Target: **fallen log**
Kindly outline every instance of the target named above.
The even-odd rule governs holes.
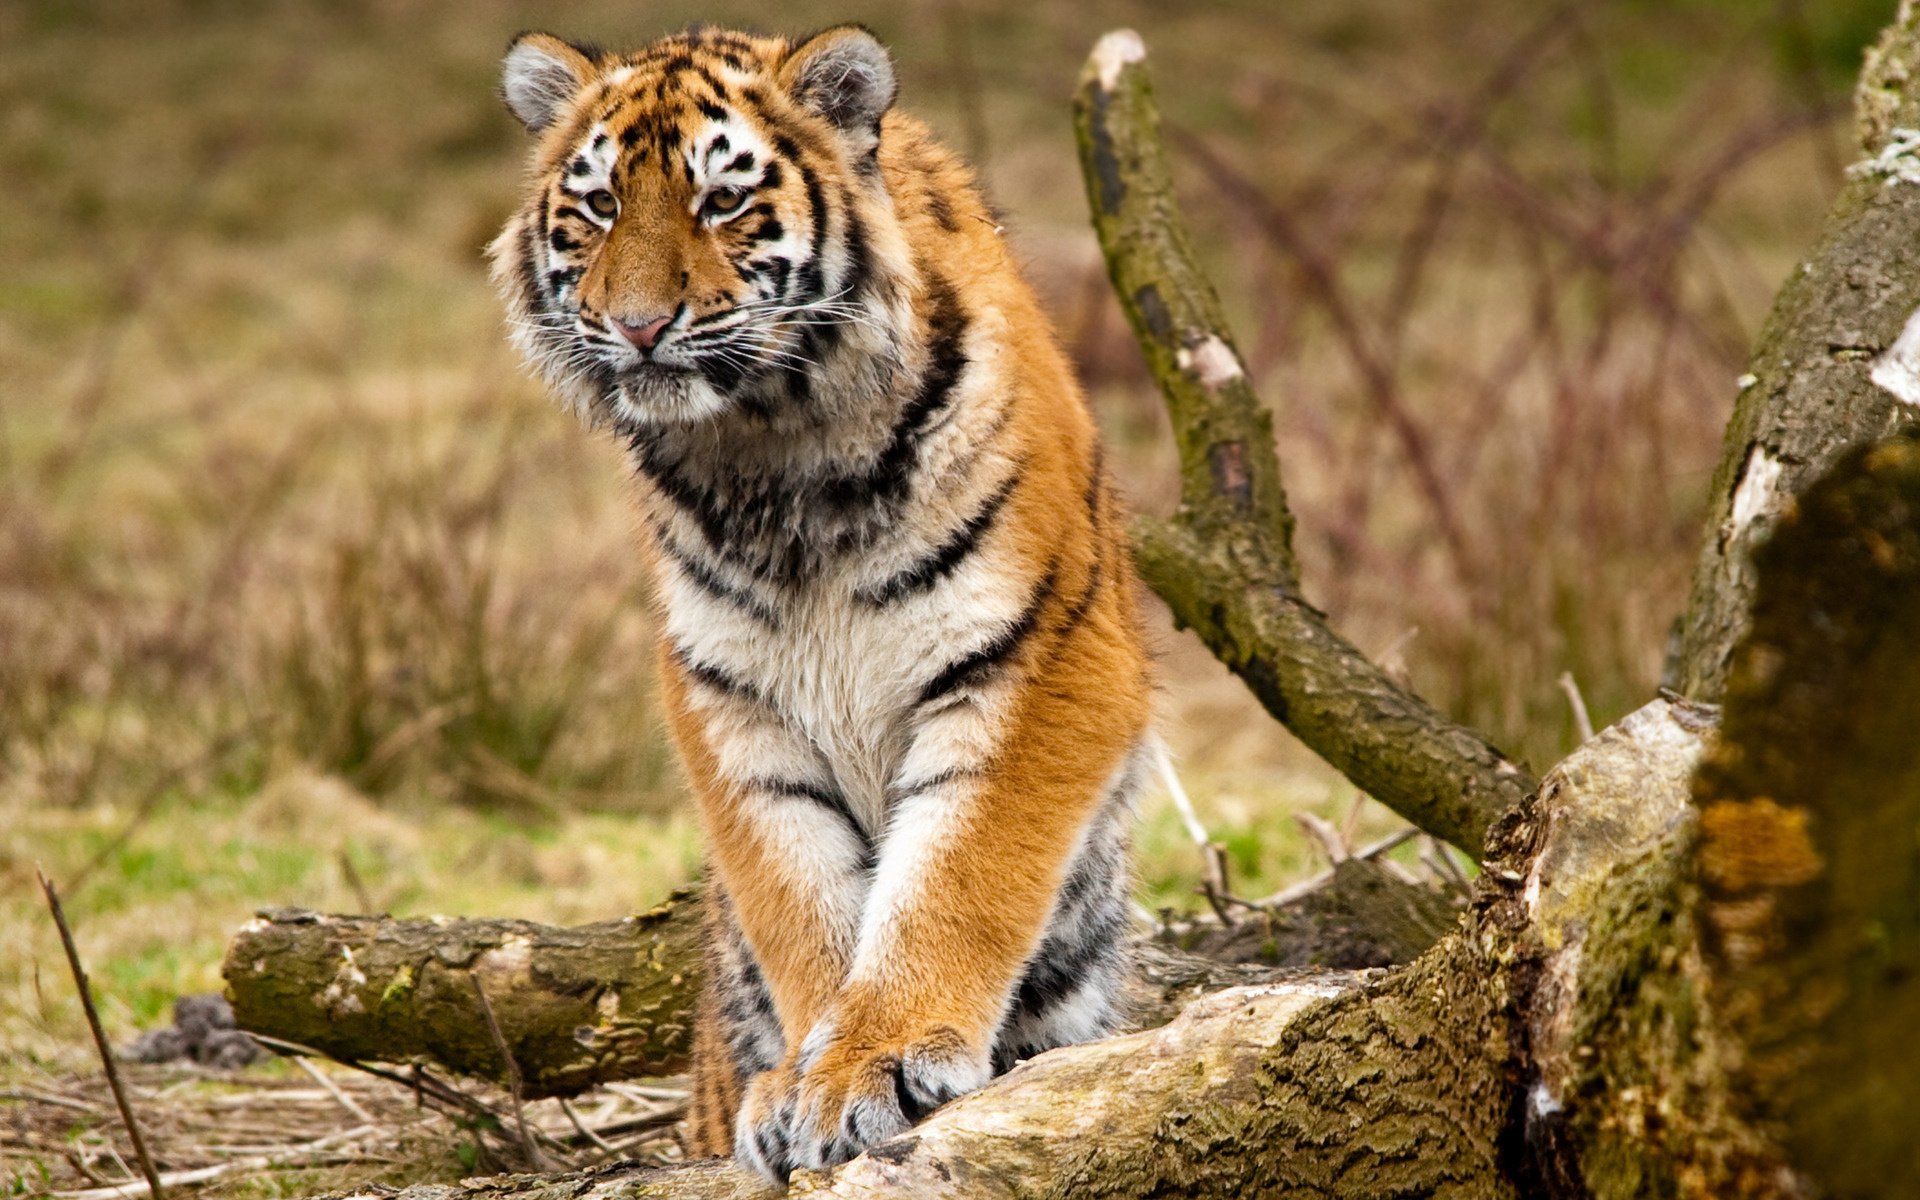
[[[232,938],[222,970],[239,1028],[316,1049],[347,1062],[430,1060],[464,1074],[504,1081],[508,1073],[473,988],[482,986],[506,1035],[529,1098],[574,1094],[606,1081],[676,1073],[686,1066],[701,965],[698,894],[682,890],[646,914],[574,928],[557,928],[524,921],[327,915],[296,909],[265,910]]]
[[[330,915],[297,909],[265,910],[232,938],[223,971],[238,1027],[350,1062],[430,1062],[465,1075],[506,1083],[506,1067],[475,994],[474,981],[484,988],[530,1098],[574,1095],[601,1083],[679,1073],[687,1068],[693,1008],[701,977],[699,892],[689,888],[637,917],[566,929],[513,920]],[[1231,986],[1292,978],[1309,965],[1384,966],[1411,960],[1435,942],[1453,922],[1455,909],[1443,892],[1398,880],[1374,863],[1342,862],[1326,887],[1274,912],[1247,912],[1237,927],[1142,936],[1134,947],[1133,1023],[1138,1027],[1161,1026],[1199,995]]]

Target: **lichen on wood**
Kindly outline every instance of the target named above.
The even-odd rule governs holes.
[[[1920,1178],[1920,1144],[1912,1126],[1920,1104],[1920,1061],[1906,1049],[1920,1020],[1920,436],[1900,436],[1855,451],[1800,497],[1755,559],[1760,580],[1749,635],[1735,656],[1726,689],[1726,742],[1695,781],[1703,828],[1700,851],[1701,909],[1713,1004],[1743,1052],[1727,1067],[1747,1113],[1779,1132],[1798,1168],[1830,1196],[1871,1196],[1889,1180]]]
[[[313,1048],[348,1061],[432,1060],[461,1073],[505,1082],[507,1072],[474,993],[472,979],[483,981],[530,1097],[574,1094],[601,1082],[677,1072],[686,1066],[701,965],[697,895],[681,891],[645,914],[569,929],[508,920],[334,916],[288,909],[266,911],[234,935],[222,970],[239,1027]]]
[[[1128,30],[1104,36],[1083,73],[1074,101],[1077,138],[1093,218],[1112,281],[1171,416],[1182,480],[1180,509],[1170,521],[1142,520],[1134,528],[1139,569],[1181,624],[1194,630],[1282,724],[1366,792],[1422,828],[1478,856],[1487,825],[1531,790],[1532,776],[1473,731],[1449,721],[1336,634],[1303,596],[1291,545],[1293,523],[1274,446],[1271,414],[1253,390],[1212,286],[1197,267],[1175,200],[1139,37]]]

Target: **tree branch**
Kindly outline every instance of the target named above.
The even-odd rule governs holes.
[[[1191,628],[1250,688],[1271,714],[1359,787],[1421,828],[1478,856],[1489,823],[1533,788],[1532,777],[1475,732],[1451,722],[1393,680],[1334,631],[1302,595],[1291,545],[1293,524],[1274,447],[1271,415],[1253,391],[1212,287],[1198,269],[1177,207],[1138,35],[1118,30],[1099,41],[1075,96],[1076,129],[1093,219],[1114,286],[1169,409],[1181,463],[1181,505],[1171,522],[1140,521],[1135,530],[1140,571],[1182,625]]]
[[[1783,285],[1754,349],[1725,436],[1710,494],[1710,514],[1686,612],[1680,620],[1665,672],[1667,686],[1703,700],[1718,700],[1733,649],[1747,629],[1756,584],[1750,554],[1777,525],[1790,500],[1850,450],[1920,418],[1920,139],[1920,91],[1908,82],[1920,68],[1920,11],[1913,0],[1903,0],[1899,15],[1872,53],[1856,94],[1861,154],[1815,248]]]

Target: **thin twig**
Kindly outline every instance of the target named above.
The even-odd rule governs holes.
[[[1337,864],[1348,859],[1350,855],[1349,848],[1339,830],[1329,822],[1315,814],[1304,812],[1298,812],[1293,815],[1296,822],[1306,834],[1320,846],[1331,864]]]
[[[530,1132],[525,1119],[522,1101],[522,1078],[519,1066],[509,1047],[481,980],[477,974],[470,974],[469,978],[497,1049],[506,1067],[512,1108],[523,1150],[534,1170],[551,1173],[553,1165],[539,1149]]]
[[[1568,671],[1559,676],[1558,685],[1566,695],[1574,720],[1579,743],[1583,745],[1595,736],[1595,730],[1581,691],[1572,673]]]
[[[14,1100],[45,1104],[98,1115],[100,1111],[96,1106],[86,1102],[46,1093],[22,1089],[0,1090],[0,1100]]]
[[[1422,858],[1437,869],[1442,876],[1450,881],[1463,895],[1471,892],[1470,879],[1454,860],[1445,843],[1430,836],[1424,838]]]
[[[111,1048],[103,1030],[91,993],[90,985],[55,887],[42,870],[36,866],[36,873],[51,913],[57,926],[78,992],[115,1101],[154,1200],[164,1200],[164,1189],[145,1144],[139,1124],[126,1097]]]
[[[347,849],[343,846],[338,853],[338,860],[344,880],[353,893],[362,913],[372,915],[379,911],[373,903],[370,893],[358,871]]]
[[[597,1133],[582,1122],[567,1098],[561,1097],[558,1102],[562,1110],[577,1131],[585,1138],[599,1148],[610,1153],[614,1152],[614,1147]]]
[[[1213,840],[1199,820],[1193,805],[1172,765],[1169,753],[1163,741],[1155,737],[1151,750],[1163,781],[1189,835],[1201,852],[1203,870],[1202,893],[1224,926],[1231,928],[1235,925],[1229,909],[1232,899],[1224,847]]]
[[[1285,907],[1326,886],[1333,880],[1336,871],[1328,869],[1308,879],[1292,885],[1261,900],[1248,902],[1249,907],[1268,909]],[[1361,861],[1370,860],[1404,843],[1420,833],[1419,829],[1410,826],[1395,832],[1353,852],[1350,858]]]
[[[373,1124],[374,1119],[362,1106],[319,1069],[305,1056],[294,1056],[294,1064],[311,1077],[346,1111],[360,1121]]]

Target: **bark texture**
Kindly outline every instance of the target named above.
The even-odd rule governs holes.
[[[1912,85],[1920,57],[1920,18],[1913,0],[1903,0],[1898,16],[1871,55],[1857,92],[1860,161],[1854,166],[1817,245],[1781,289],[1755,348],[1724,438],[1722,456],[1712,481],[1706,537],[1666,671],[1668,686],[1698,699],[1718,700],[1732,652],[1746,630],[1754,594],[1753,550],[1775,529],[1789,501],[1849,451],[1920,420],[1920,131],[1920,88]]]
[[[1244,681],[1271,714],[1357,786],[1423,829],[1478,856],[1489,823],[1533,788],[1532,776],[1471,729],[1456,725],[1397,683],[1335,632],[1302,595],[1291,547],[1292,523],[1273,440],[1271,414],[1253,391],[1211,285],[1197,267],[1175,200],[1139,37],[1121,30],[1101,39],[1079,84],[1074,107],[1081,161],[1094,223],[1117,293],[1169,409],[1180,458],[1182,503],[1170,522],[1141,521],[1134,530],[1139,569],[1182,626],[1190,628]]]
[[[1712,1002],[1742,1053],[1727,1067],[1746,1112],[1784,1139],[1795,1165],[1829,1197],[1885,1195],[1888,1181],[1919,1179],[1920,1060],[1907,1049],[1920,1018],[1920,439],[1909,435],[1853,452],[1835,474],[1806,492],[1756,557],[1761,583],[1749,637],[1736,654],[1727,687],[1726,741],[1695,784],[1704,826],[1700,854],[1704,943],[1713,981]]]
[[[697,894],[680,891],[654,910],[622,920],[564,929],[520,921],[433,918],[401,921],[383,917],[329,916],[302,910],[269,910],[240,930],[229,945],[223,971],[238,1027],[314,1048],[346,1061],[401,1061],[425,1057],[465,1074],[506,1082],[508,1074],[474,992],[475,979],[484,987],[531,1097],[575,1094],[604,1081],[676,1073],[686,1065],[702,962]]]

